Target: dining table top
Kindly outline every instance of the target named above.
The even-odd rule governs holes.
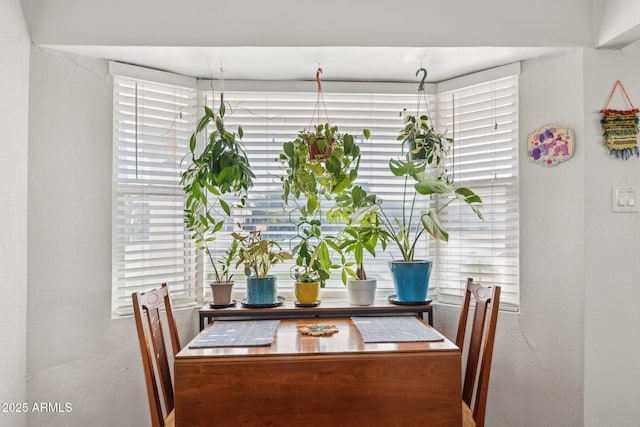
[[[280,320],[273,340],[271,345],[235,347],[193,348],[188,347],[207,332],[208,328],[202,331],[176,355],[176,363],[185,362],[190,359],[248,357],[271,357],[313,355],[336,355],[387,353],[411,353],[416,352],[434,354],[445,352],[454,352],[459,353],[460,349],[443,335],[441,341],[421,342],[407,342],[365,343],[359,331],[350,317],[341,317],[337,318],[289,318]],[[338,332],[330,336],[316,336],[304,335],[300,332],[300,328],[316,324],[336,325]],[[414,318],[423,323],[427,328],[431,328],[426,322],[416,317]]]

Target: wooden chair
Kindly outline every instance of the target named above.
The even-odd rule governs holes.
[[[173,387],[167,350],[165,343],[160,315],[160,308],[164,305],[166,313],[170,339],[174,356],[178,353],[181,347],[177,328],[166,283],[162,284],[161,288],[144,293],[132,293],[136,324],[143,364],[152,423],[152,427],[171,427],[175,426]],[[162,392],[163,402],[160,401],[158,381]],[[163,403],[167,415],[165,416],[162,408]]]
[[[472,278],[468,278],[466,293],[461,311],[456,341],[456,345],[462,350],[464,346],[470,305],[472,294],[476,300],[475,311],[472,322],[462,396],[463,427],[472,426],[483,427],[486,411],[486,404],[497,321],[501,288],[498,286],[486,287],[474,282]],[[472,403],[475,391],[475,398]]]

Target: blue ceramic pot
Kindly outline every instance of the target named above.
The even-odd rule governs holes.
[[[432,266],[432,261],[418,260],[416,261],[390,261],[389,264],[396,292],[396,297],[399,302],[425,302],[428,292],[430,275]]]
[[[276,286],[277,280],[276,276],[268,276],[263,278],[253,277],[247,277],[247,303],[252,304],[274,304],[278,302],[277,297],[277,290]]]

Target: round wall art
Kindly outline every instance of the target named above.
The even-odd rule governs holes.
[[[572,129],[557,125],[546,125],[529,134],[527,141],[527,148],[528,157],[531,162],[549,167],[553,166],[570,159],[573,155],[575,147],[574,135]]]

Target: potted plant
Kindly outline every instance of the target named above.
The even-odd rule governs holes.
[[[190,137],[189,148],[190,164],[181,176],[181,181],[186,198],[184,213],[184,222],[197,248],[206,254],[213,268],[214,279],[212,285],[227,288],[224,299],[214,300],[215,305],[229,304],[231,300],[231,288],[233,284],[228,268],[220,272],[211,245],[216,238],[216,233],[223,229],[227,219],[231,216],[231,207],[244,205],[248,189],[252,186],[255,176],[251,170],[247,156],[243,149],[241,141],[243,134],[242,127],[238,127],[237,133],[227,130],[224,124],[225,106],[222,102],[217,113],[206,106],[195,130]],[[214,124],[202,148],[198,148],[198,138],[207,131],[210,123]],[[235,256],[233,251],[226,256]]]
[[[297,304],[302,305],[315,305],[318,301],[320,288],[324,286],[326,281],[330,276],[330,270],[333,264],[329,252],[329,240],[322,236],[322,232],[320,227],[321,223],[318,219],[308,220],[306,216],[308,214],[303,206],[300,221],[297,225],[298,231],[298,241],[293,250],[295,257],[295,265],[292,269],[292,276],[295,280],[295,293]]]
[[[239,258],[236,265],[244,264],[247,277],[247,304],[256,305],[268,305],[277,303],[277,278],[273,275],[269,275],[270,268],[279,263],[293,258],[291,254],[283,250],[275,240],[262,239],[260,231],[251,231],[248,236],[242,236],[237,233],[231,233],[235,241],[239,242],[240,247],[239,252]]]
[[[426,160],[413,160],[408,154],[404,160],[391,159],[388,164],[393,175],[403,180],[401,214],[397,216],[385,211],[384,204],[380,201],[369,205],[363,206],[354,213],[354,219],[372,213],[376,214],[382,227],[388,234],[388,239],[396,245],[403,259],[391,261],[390,266],[398,302],[421,303],[425,301],[427,295],[432,262],[415,258],[416,246],[425,233],[440,241],[448,241],[448,233],[440,222],[439,214],[456,199],[468,205],[479,218],[483,218],[476,205],[482,203],[482,199],[470,189],[457,186],[448,176],[444,166],[444,160],[448,152],[449,139],[445,139],[434,145],[423,145],[426,152]],[[450,198],[434,208],[417,212],[416,203],[419,197],[434,195],[446,196]],[[410,116],[405,116],[405,123],[418,123],[417,118]]]
[[[235,304],[231,299],[232,289],[234,283],[232,279],[231,267],[238,254],[238,242],[233,239],[223,258],[217,262],[220,264],[221,272],[220,277],[218,281],[212,281],[210,284],[212,295],[212,306],[215,308],[220,308]]]
[[[331,153],[335,144],[338,131],[338,126],[331,126],[327,123],[321,123],[314,126],[311,131],[307,132],[306,130],[300,132],[298,138],[306,143],[308,147],[308,159],[313,162],[326,159]]]
[[[411,160],[426,160],[429,165],[442,158],[441,154],[446,152],[448,146],[453,142],[452,138],[446,137],[446,133],[437,133],[431,123],[427,115],[421,115],[418,117],[408,114],[405,108],[400,114],[404,122],[404,127],[399,133],[397,140],[401,140],[403,144],[407,143]]]
[[[283,199],[287,204],[291,197],[295,200],[305,199],[309,216],[313,216],[320,207],[320,197],[323,196],[327,199],[346,192],[353,184],[357,176],[360,159],[360,150],[352,135],[339,132],[337,126],[331,126],[327,124],[321,124],[315,127],[316,133],[310,133],[305,130],[300,131],[296,139],[283,144],[283,151],[279,156],[278,160],[286,166],[286,174],[282,177],[283,193]],[[325,135],[325,141],[332,140],[331,149],[323,158],[316,157],[313,162],[309,160],[311,146],[310,141],[320,144],[318,138],[320,134]],[[364,137],[369,138],[369,130],[363,129]]]
[[[339,208],[340,213],[344,216],[346,225],[338,236],[339,250],[342,260],[342,280],[347,288],[349,302],[354,305],[370,305],[374,303],[377,284],[377,279],[367,277],[364,265],[364,254],[368,253],[375,258],[378,244],[385,250],[389,235],[382,225],[377,213],[378,200],[374,194],[368,194],[359,186],[355,186],[350,193],[336,198],[336,204]],[[345,254],[351,254],[354,261],[346,261]],[[350,267],[356,265],[355,271]],[[359,215],[352,215],[357,211]]]
[[[278,159],[286,168],[286,174],[282,177],[283,199],[286,206],[291,202],[295,205],[290,212],[290,218],[294,213],[298,214],[294,222],[298,228],[297,241],[292,251],[296,260],[296,266],[291,274],[296,280],[298,302],[302,304],[316,304],[319,291],[329,277],[329,271],[332,266],[328,247],[338,248],[330,236],[322,236],[320,207],[321,199],[331,200],[348,192],[357,176],[360,159],[360,150],[350,133],[339,133],[337,126],[331,126],[327,123],[316,126],[311,134],[301,130],[295,140],[284,143],[283,150]],[[319,144],[319,148],[331,147],[322,158],[316,156],[313,162],[309,160],[311,146],[310,141]],[[336,217],[335,206],[327,210],[327,218]],[[363,133],[365,137],[369,138],[369,131],[365,129]]]

